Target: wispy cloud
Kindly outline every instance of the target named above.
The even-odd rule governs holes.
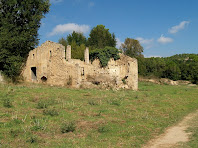
[[[145,48],[148,49],[152,47],[153,45],[153,43],[154,39],[145,39],[141,37],[137,37],[136,40],[138,40],[140,43],[141,44],[145,45]]]
[[[88,5],[89,9],[90,8],[95,6],[95,3],[93,2],[89,2]]]
[[[62,2],[64,0],[50,0],[50,3],[54,3],[54,4]]]
[[[124,43],[118,38],[116,38],[116,48],[120,49],[118,48],[120,48],[122,43]]]
[[[90,31],[90,26],[88,25],[80,25],[73,23],[70,23],[66,24],[60,24],[55,27],[48,35],[48,36],[52,36],[65,33],[70,33],[74,31],[82,33],[86,33]]]
[[[187,21],[183,21],[178,25],[174,26],[169,29],[169,33],[174,34],[181,30],[182,30],[191,22]]]
[[[173,39],[168,37],[164,37],[164,35],[161,35],[160,39],[159,37],[157,41],[160,43],[165,44],[170,43],[174,41]]]

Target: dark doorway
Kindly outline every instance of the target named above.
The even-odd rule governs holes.
[[[44,77],[41,77],[42,82],[46,82],[47,81],[47,77],[43,76]]]
[[[31,74],[32,80],[37,80],[36,69],[36,67],[31,67]]]

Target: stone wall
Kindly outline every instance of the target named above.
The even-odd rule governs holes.
[[[26,82],[45,83],[50,85],[54,85],[69,86],[77,88],[82,87],[91,87],[97,85],[101,85],[105,87],[124,88],[136,90],[138,89],[138,77],[137,60],[129,57],[122,54],[120,55],[120,59],[115,61],[112,59],[109,61],[108,66],[104,68],[100,66],[100,62],[97,59],[91,63],[89,60],[89,50],[87,47],[84,53],[85,55],[85,62],[77,59],[71,59],[71,46],[67,46],[67,51],[65,57],[65,47],[57,43],[51,42],[52,41],[47,41],[39,47],[31,51],[30,52],[24,69],[22,74]]]

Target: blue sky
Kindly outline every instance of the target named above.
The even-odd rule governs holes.
[[[198,0],[51,0],[50,12],[42,20],[42,25],[39,31],[40,44],[44,43],[47,39],[56,42],[62,37],[65,37],[74,30],[76,31],[83,32],[86,37],[88,37],[91,29],[100,24],[105,25],[111,33],[115,33],[117,39],[118,47],[127,37],[139,40],[144,49],[143,53],[145,57],[158,56],[162,57],[171,56],[175,54],[188,53],[194,53],[198,54]]]

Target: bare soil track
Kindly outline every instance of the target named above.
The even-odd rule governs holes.
[[[187,133],[186,131],[189,127],[189,122],[193,120],[197,115],[198,117],[198,110],[195,112],[190,114],[185,117],[184,118],[181,122],[174,126],[170,127],[165,130],[164,134],[160,135],[160,136],[148,142],[143,148],[165,148],[176,147],[179,143],[183,142],[187,142],[189,141],[189,137],[191,133]]]

